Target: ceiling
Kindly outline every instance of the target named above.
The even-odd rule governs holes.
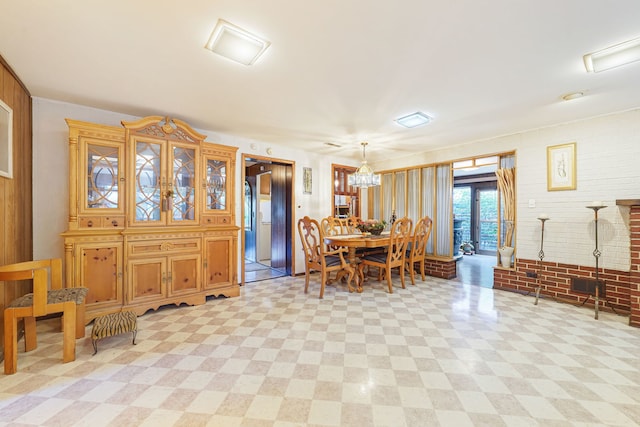
[[[281,0],[97,1],[0,0],[0,53],[33,95],[139,116],[162,114],[177,117],[197,128],[296,147],[313,152],[361,158],[360,141],[368,140],[367,157],[373,161],[441,148],[628,109],[640,106],[640,62],[597,74],[585,72],[582,55],[640,36],[640,3],[636,0],[546,0],[532,1],[336,0],[312,1]],[[271,46],[258,62],[247,68],[204,49],[217,19],[223,19],[270,40]],[[419,110],[434,117],[432,124],[412,129],[400,128],[393,119]],[[585,97],[563,102],[563,94],[584,91]]]

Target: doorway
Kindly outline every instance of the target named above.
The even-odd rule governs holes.
[[[241,267],[242,284],[291,275],[293,262],[292,257],[293,187],[293,163],[276,159],[256,157],[249,157],[243,154],[244,195],[242,207],[242,224],[243,234],[242,245],[243,255]]]
[[[485,182],[454,184],[453,200],[455,218],[462,220],[461,225],[462,242],[469,242],[473,245],[475,253],[485,255],[495,255],[497,250],[498,232],[498,195],[496,181]]]

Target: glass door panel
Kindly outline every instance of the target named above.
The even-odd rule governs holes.
[[[498,224],[497,219],[498,193],[496,189],[478,189],[476,198],[477,202],[478,220],[477,229],[479,230],[477,238],[477,245],[476,250],[478,253],[493,254],[497,251],[497,234]]]
[[[455,214],[454,229],[455,244],[458,248],[459,243],[470,242],[474,247],[474,251],[480,254],[493,255],[497,250],[497,199],[498,195],[494,182],[490,183],[478,183],[466,185],[459,185],[454,187],[453,198],[454,216]]]
[[[225,161],[214,159],[207,159],[206,166],[206,210],[225,210],[227,205],[226,198],[226,184],[227,162]]]
[[[87,144],[87,192],[86,197],[87,209],[119,209],[119,192],[118,188],[119,178],[119,163],[120,151],[119,147],[90,144]]]
[[[172,185],[173,183],[172,198],[172,221],[187,221],[195,219],[195,177],[196,173],[195,168],[196,162],[195,158],[196,150],[185,148],[178,146],[174,146],[173,150]]]
[[[161,205],[162,199],[161,176],[161,144],[146,142],[136,142],[136,162],[135,177],[136,181],[135,190],[135,222],[152,222],[161,220]]]

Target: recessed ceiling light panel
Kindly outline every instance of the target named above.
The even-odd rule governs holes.
[[[640,60],[640,38],[628,41],[583,56],[585,67],[588,72],[600,72],[635,62]]]
[[[433,119],[431,117],[421,112],[417,112],[394,120],[400,125],[407,128],[412,128],[427,124]]]
[[[265,52],[270,45],[269,42],[243,29],[223,20],[219,20],[210,37],[205,47],[213,52],[232,60],[248,66],[256,62],[259,57]]]

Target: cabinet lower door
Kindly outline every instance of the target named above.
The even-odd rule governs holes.
[[[169,277],[170,291],[170,295],[178,295],[200,291],[201,285],[200,274],[201,258],[200,254],[189,254],[191,255],[174,256],[169,259],[170,265]]]
[[[217,239],[207,239],[205,242],[205,273],[206,277],[204,282],[205,288],[210,289],[230,285],[232,282],[232,269],[231,260],[232,238],[219,238]]]
[[[76,245],[75,259],[77,268],[75,272],[76,276],[74,282],[77,287],[85,287],[89,289],[85,302],[89,311],[102,308],[119,307],[123,304],[122,280],[121,267],[123,247],[121,243],[112,243],[108,245],[92,243],[82,243]]]
[[[168,279],[167,268],[167,257],[159,257],[157,258],[148,258],[137,260],[138,259],[129,260],[127,272],[129,276],[128,282],[130,287],[128,295],[128,303],[135,303],[164,298],[166,293]]]

